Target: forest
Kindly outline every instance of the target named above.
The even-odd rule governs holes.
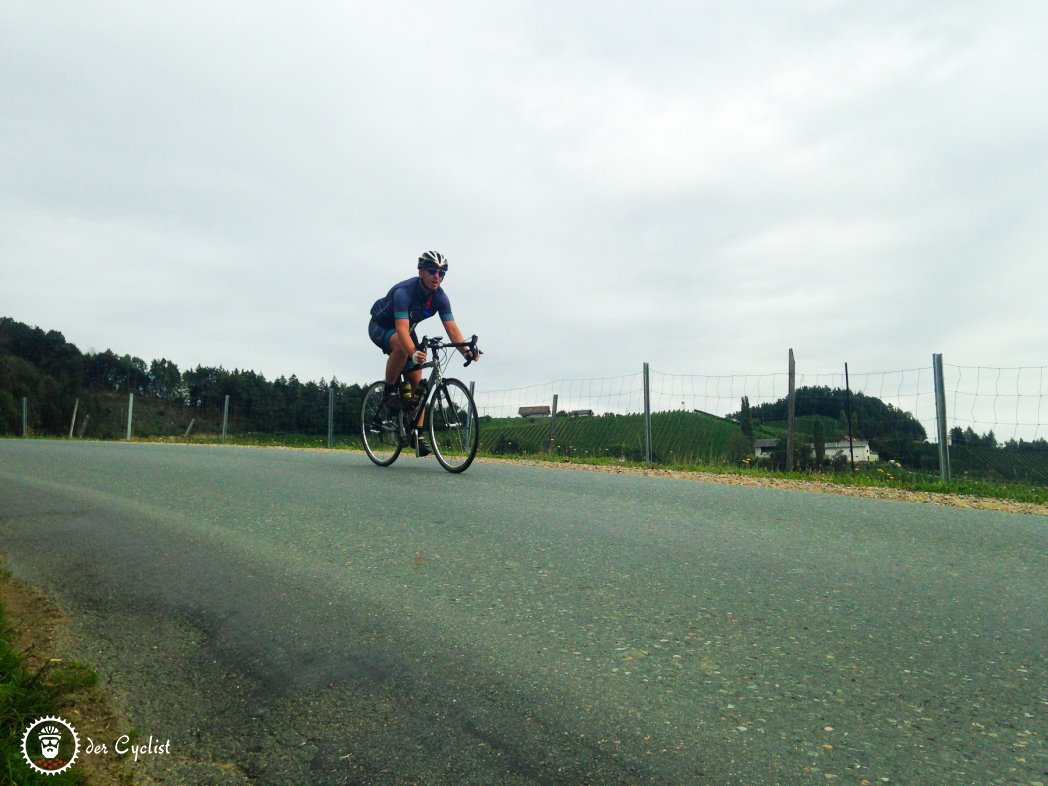
[[[338,433],[355,433],[364,386],[331,380],[302,382],[294,375],[269,381],[256,372],[201,366],[181,371],[176,364],[163,358],[150,361],[113,352],[83,353],[58,331],[30,327],[7,317],[0,317],[0,434],[22,433],[22,398],[30,400],[29,420],[32,433],[51,435],[67,434],[75,401],[83,414],[94,418],[87,436],[109,438],[121,434],[121,409],[131,392],[136,396],[136,405],[161,402],[143,411],[158,412],[172,423],[168,431],[181,433],[189,420],[213,429],[222,417],[225,397],[230,396],[231,416],[239,432],[327,434],[329,388],[335,391],[335,426]]]

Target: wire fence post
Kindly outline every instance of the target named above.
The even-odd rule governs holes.
[[[224,400],[223,419],[222,424],[221,441],[224,442],[227,434],[228,416],[230,399],[230,395],[226,394]]]
[[[649,464],[652,463],[652,445],[651,422],[650,387],[650,374],[649,365],[646,361],[643,365],[643,390],[644,412],[643,425],[644,423],[644,448],[645,462]]]
[[[75,425],[79,402],[79,398],[76,398],[72,417],[69,432],[69,438],[73,438]]]
[[[852,425],[852,416],[850,386],[848,364],[845,362],[845,377],[846,399],[846,411],[848,422],[848,434],[850,457],[850,466],[853,473],[855,472],[854,439]]]
[[[558,403],[559,395],[554,393],[552,403],[549,434],[549,450],[552,452],[556,444],[555,440],[556,430],[556,420],[558,408]]]
[[[327,445],[330,450],[333,446],[334,420],[334,407],[335,391],[334,386],[329,386],[328,407],[328,434]]]
[[[129,393],[128,413],[126,433],[126,440],[131,442],[132,438],[133,407],[134,401],[134,393]]]
[[[467,426],[467,440],[472,439],[472,429],[479,429],[479,422],[474,422],[470,414]],[[469,391],[470,397],[474,402],[475,406],[475,381],[469,381]],[[479,419],[479,412],[478,417]]]
[[[946,416],[946,403],[943,368],[943,357],[941,353],[933,354],[933,372],[935,392],[937,434],[940,471],[942,481],[949,481],[951,477]]]
[[[794,454],[796,439],[795,406],[796,400],[796,380],[795,361],[793,349],[789,348],[788,374],[787,442],[786,459],[786,472],[792,472],[794,468]]]
[[[22,397],[22,437],[24,438],[28,437],[28,401],[27,397]]]

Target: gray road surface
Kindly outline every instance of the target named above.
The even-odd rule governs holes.
[[[357,784],[1048,784],[1048,588],[1048,518],[665,479],[478,463],[462,476],[449,476],[431,460],[405,459],[379,470],[357,453],[193,446],[0,440],[0,548],[12,573],[50,595],[69,616],[81,656],[92,660],[142,736],[171,741],[171,754],[142,759],[138,773],[163,783]]]

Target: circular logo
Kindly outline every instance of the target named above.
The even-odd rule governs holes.
[[[48,716],[36,720],[30,724],[22,738],[21,750],[25,760],[34,771],[47,775],[55,775],[68,769],[75,761],[79,753],[79,738],[73,726],[60,717]]]

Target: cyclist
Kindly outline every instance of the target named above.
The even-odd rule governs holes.
[[[465,341],[452,313],[450,302],[441,285],[448,270],[448,261],[442,253],[427,250],[418,259],[418,276],[395,284],[386,295],[375,302],[372,308],[369,329],[369,337],[388,357],[385,369],[385,401],[390,408],[401,407],[400,391],[396,387],[398,375],[402,372],[416,391],[421,379],[420,365],[426,362],[426,353],[418,350],[415,329],[418,323],[437,313],[450,340],[457,343]],[[421,418],[415,429],[414,437],[419,456],[426,455],[431,451],[420,435]],[[464,347],[458,350],[469,360],[477,361],[482,353],[478,348],[475,353]]]

